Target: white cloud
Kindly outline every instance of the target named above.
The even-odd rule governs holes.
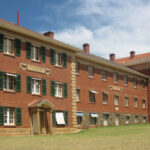
[[[100,22],[98,26],[93,29],[88,26],[80,24],[76,25],[72,28],[58,32],[56,32],[55,38],[78,47],[82,48],[82,44],[86,42],[90,44],[92,53],[106,57],[111,53],[116,53],[117,57],[123,57],[129,55],[129,51],[134,50],[138,53],[144,53],[150,51],[150,21],[149,23],[150,17],[150,3],[145,0],[125,0],[127,1],[121,0],[76,0],[79,2],[79,6],[76,9],[76,15],[79,15],[79,17],[88,17],[88,22],[92,17],[92,23],[98,23],[101,17],[108,23],[105,25]]]

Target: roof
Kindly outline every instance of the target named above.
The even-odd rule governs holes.
[[[95,62],[96,63],[106,66],[110,67],[117,70],[123,71],[127,73],[133,74],[141,77],[148,78],[150,77],[148,76],[143,74],[127,67],[121,64],[114,62],[110,61],[110,60],[103,58],[102,57],[87,53],[83,52],[79,53],[78,52],[76,56],[80,58]]]
[[[130,66],[135,65],[144,64],[150,62],[150,53],[146,53],[142,54],[136,55],[132,58],[130,57],[119,58],[121,59],[116,59],[115,62],[118,63],[122,64],[126,66]]]
[[[55,39],[52,39],[41,34],[25,28],[17,25],[13,23],[11,23],[2,19],[0,19],[0,28],[8,30],[26,36],[39,40],[58,47],[62,47],[66,50],[71,51],[76,53],[76,56],[86,60],[94,62],[98,64],[99,64],[116,69],[117,70],[123,71],[129,73],[145,78],[149,78],[149,76],[143,74],[133,70],[120,64],[113,62],[98,56],[92,55],[94,54],[89,54],[84,52],[80,49],[70,45],[62,42]]]

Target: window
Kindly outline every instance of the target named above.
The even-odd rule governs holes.
[[[62,91],[63,89],[63,84],[58,82],[55,82],[55,97],[63,97]]]
[[[98,116],[98,114],[96,113],[91,113],[90,116],[90,125],[96,125],[97,120]]]
[[[115,118],[115,125],[118,126],[119,124],[119,115],[116,115]]]
[[[75,66],[76,71],[75,69],[77,75],[78,73],[79,75],[79,64],[80,63],[76,62],[76,68]]]
[[[88,66],[88,75],[89,77],[93,77],[94,71],[93,67],[92,66]]]
[[[102,93],[103,99],[103,104],[108,104],[108,94],[104,92]]]
[[[14,91],[15,89],[15,87],[16,75],[7,73],[5,73],[4,80],[4,90]]]
[[[61,66],[61,54],[59,53],[55,53],[55,65],[57,66]]]
[[[35,61],[40,61],[40,48],[36,46],[32,45],[31,52],[31,59]]]
[[[146,85],[146,82],[142,80],[141,83],[142,89],[145,89]]]
[[[134,107],[138,107],[138,99],[136,98],[134,98]]]
[[[89,91],[89,95],[90,103],[95,103],[95,96],[96,92],[94,91]]]
[[[124,85],[128,85],[128,76],[124,75]]]
[[[78,87],[76,90],[76,100],[79,101],[80,101],[80,89]]]
[[[143,99],[142,102],[142,108],[146,108],[146,100]]]
[[[145,115],[143,118],[143,123],[146,123],[147,121],[147,117]]]
[[[104,126],[108,126],[108,117],[109,115],[108,114],[104,114],[103,118],[104,120],[103,119],[103,124]]]
[[[137,86],[137,82],[136,78],[133,78],[133,85],[135,89]]]
[[[63,112],[56,112],[56,121],[57,125],[65,125],[64,114]]]
[[[15,50],[14,43],[14,39],[8,38],[5,37],[4,40],[4,53],[14,55],[14,48]]]
[[[139,123],[138,122],[138,116],[135,116],[135,124]]]
[[[119,96],[118,95],[114,95],[114,105],[119,105]]]
[[[81,112],[77,112],[77,125],[81,125],[82,121],[83,113]]]
[[[113,75],[114,83],[118,83],[118,74],[117,73],[113,73]]]
[[[129,99],[126,95],[125,98],[125,106],[129,106]]]
[[[14,125],[14,109],[12,108],[4,108],[4,125]]]
[[[32,78],[32,94],[40,94],[40,79],[38,79]]]
[[[106,71],[102,70],[102,80],[106,80],[107,79],[107,75]]]
[[[130,120],[130,117],[128,116],[126,116],[125,124],[129,124]]]

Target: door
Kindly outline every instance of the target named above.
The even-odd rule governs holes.
[[[118,126],[119,126],[119,116],[117,114],[115,120],[115,125]]]
[[[33,134],[37,134],[37,114],[35,113],[33,113],[32,118],[33,131]]]

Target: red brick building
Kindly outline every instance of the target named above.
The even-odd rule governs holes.
[[[149,102],[147,85],[149,81],[149,76],[145,75],[127,67],[94,55],[90,54],[88,44],[84,44],[83,51],[77,48],[54,39],[54,32],[48,32],[42,35],[8,22],[1,19],[0,22],[0,100],[0,135],[34,134],[59,133],[63,133],[76,131],[77,128],[86,128],[99,126],[116,125],[134,123],[146,123],[148,116],[148,102]]]

